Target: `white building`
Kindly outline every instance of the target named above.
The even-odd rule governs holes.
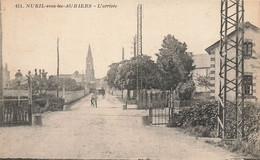
[[[245,23],[244,42],[243,46],[244,50],[244,84],[243,91],[245,95],[245,101],[259,102],[260,94],[260,83],[259,85],[260,77],[259,75],[260,71],[260,61],[259,63],[260,55],[260,29],[257,27],[248,22]],[[217,97],[219,93],[219,84],[220,80],[218,75],[220,70],[220,57],[219,53],[220,47],[220,41],[217,41],[217,42],[213,44],[206,49],[207,52],[210,56],[210,77],[211,81],[210,85],[211,91],[211,96],[217,98]],[[232,38],[230,39],[235,39],[235,32],[233,32],[228,35]],[[235,51],[234,49],[229,52],[230,53],[234,53],[235,56]],[[235,75],[227,75],[233,78],[235,78]]]

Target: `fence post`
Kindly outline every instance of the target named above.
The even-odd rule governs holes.
[[[146,88],[145,90],[145,109],[149,108],[148,107],[148,94]]]
[[[149,108],[149,122],[151,126],[152,123],[152,108]]]
[[[4,119],[4,108],[3,110],[4,106],[4,102],[2,97],[0,100],[0,125],[2,121],[3,123]]]

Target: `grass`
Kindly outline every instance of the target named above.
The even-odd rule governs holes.
[[[249,158],[252,159],[257,160],[255,159],[260,159],[259,147],[256,147],[256,146],[249,143],[248,142],[239,140],[229,141],[222,140],[218,142],[215,142],[211,140],[206,140],[205,142],[215,146],[220,147],[235,153],[240,154]]]

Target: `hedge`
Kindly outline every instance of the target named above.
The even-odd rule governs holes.
[[[39,97],[33,97],[33,113],[42,113],[48,111],[59,111],[63,110],[64,103],[65,103],[64,99],[60,98],[61,97],[57,97],[53,95],[43,95]]]
[[[195,101],[190,107],[185,109],[178,114],[174,113],[172,121],[169,125],[171,127],[179,127],[183,128],[187,131],[198,136],[207,137],[216,137],[217,116],[218,112],[217,111],[218,107],[217,106],[217,102],[203,101]],[[259,140],[260,135],[259,131],[260,127],[260,106],[256,104],[252,103],[245,103],[244,112],[244,129],[245,137],[242,139],[238,139],[231,143],[227,141],[222,141],[219,143],[225,143],[231,151],[236,151],[241,153],[253,155],[255,157],[260,157],[260,152],[259,154],[260,146],[260,138]],[[226,119],[229,120],[229,117]]]

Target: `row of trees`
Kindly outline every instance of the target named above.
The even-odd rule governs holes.
[[[49,79],[47,75],[48,73],[43,69],[44,70],[39,70],[39,73],[37,69],[35,69],[35,71],[34,75],[32,75],[32,87],[33,95],[40,95],[45,94],[49,91],[56,90],[60,85],[60,89],[62,89],[63,85],[65,86],[65,90],[70,91],[84,90],[84,85],[79,85],[74,79],[68,78],[59,78],[58,80],[56,76],[49,76]],[[21,83],[21,89],[27,90],[26,89],[28,88],[28,84],[26,78],[25,80],[24,78],[23,83]],[[13,80],[11,84],[11,89],[17,89],[18,87],[18,82],[17,84],[16,80]]]
[[[187,51],[187,45],[178,41],[173,35],[167,35],[163,41],[162,47],[156,55],[157,59],[155,63],[149,56],[145,55],[141,55],[134,57],[129,60],[125,60],[118,63],[111,64],[106,79],[109,86],[114,88],[121,89],[133,90],[137,88],[137,84],[144,89],[157,89],[164,90],[173,91],[177,89],[179,91],[179,95],[181,99],[188,99],[192,96],[190,94],[195,90],[195,86],[191,78],[191,73],[194,68],[193,61],[190,54]],[[141,75],[142,77],[142,82],[141,79]]]

